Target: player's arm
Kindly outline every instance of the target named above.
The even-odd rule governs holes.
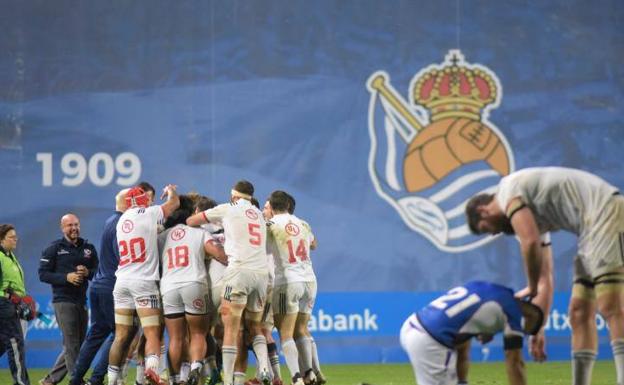
[[[163,217],[167,217],[174,211],[179,207],[180,203],[179,197],[177,193],[177,186],[170,184],[165,186],[163,194],[161,198],[167,197],[167,201],[163,204],[161,206],[163,213]]]
[[[217,261],[224,265],[228,266],[228,258],[224,251],[222,247],[216,245],[210,240],[205,242],[204,243],[204,249],[206,253],[211,256]]]
[[[456,347],[457,353],[457,359],[456,368],[458,383],[458,385],[467,384],[468,382],[468,375],[470,363],[470,348],[471,344],[470,340],[468,340]]]
[[[539,229],[533,213],[529,207],[523,204],[520,198],[514,198],[509,204],[507,208],[507,215],[510,219],[514,231],[519,240],[521,252],[523,257],[528,281],[529,292],[528,294],[532,297],[536,296],[538,292],[538,283],[542,266],[542,250]]]
[[[549,315],[552,305],[554,289],[552,250],[549,239],[546,240],[542,239],[542,267],[538,284],[538,295],[531,301],[541,308],[545,315]],[[529,337],[529,351],[534,360],[538,362],[544,362],[547,358],[545,347],[546,343],[543,326],[537,335]],[[516,297],[526,297],[529,293],[528,287],[516,293]]]

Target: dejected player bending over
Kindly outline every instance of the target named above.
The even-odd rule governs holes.
[[[540,246],[540,234],[561,229],[574,233],[578,238],[578,251],[574,261],[574,282],[569,309],[572,332],[573,368],[573,385],[589,385],[597,350],[596,307],[606,320],[609,328],[617,376],[617,385],[624,385],[624,197],[620,196],[618,189],[597,176],[584,171],[559,167],[521,169],[501,179],[496,194],[481,194],[472,198],[466,205],[466,214],[471,231],[475,233],[500,233],[515,234],[519,241],[528,277],[528,282],[531,296],[537,294],[538,280],[543,272],[541,268],[543,250]]]
[[[515,298],[513,291],[509,288],[488,282],[474,281],[452,289],[409,317],[403,324],[400,335],[401,345],[408,355],[419,385],[457,385],[456,367],[458,350],[462,350],[473,336],[485,342],[489,341],[496,333],[503,332],[504,338],[505,360],[509,383],[513,385],[526,385],[526,378],[522,354],[523,334],[536,334],[543,324],[543,313],[539,307]],[[466,360],[468,354],[461,354]]]

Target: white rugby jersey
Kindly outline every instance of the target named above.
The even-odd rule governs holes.
[[[120,259],[116,273],[117,279],[134,280],[159,280],[159,255],[157,247],[157,231],[158,225],[164,218],[164,214],[161,206],[151,206],[146,208],[133,208],[126,210],[120,218],[116,227],[117,240],[119,249]]]
[[[545,167],[543,168],[529,168],[517,171],[501,179],[495,197],[503,211],[507,213],[510,200],[519,197],[533,212],[541,233],[563,229],[578,235],[601,216],[606,215],[602,211],[605,206],[618,189],[597,176],[587,172],[574,169],[558,167]]]
[[[204,245],[209,239],[209,234],[201,229],[191,227],[183,224],[179,224],[166,230],[159,235],[159,248],[161,256],[162,275],[160,285],[160,292],[164,293],[177,288],[182,284],[192,282],[207,283],[207,273],[204,261],[206,257]]]
[[[311,282],[316,281],[310,258],[310,245],[314,238],[311,230],[308,224],[295,216],[290,214],[285,213],[276,215],[271,219],[271,223],[269,227],[271,247],[270,248],[273,253],[275,268],[275,274],[274,283],[276,286],[292,282]]]
[[[213,258],[209,262],[208,272],[209,274],[211,288],[220,285],[223,277],[225,273],[227,266]],[[215,245],[223,247],[225,242],[225,238],[223,232],[219,233],[213,233],[213,231],[219,230],[212,224],[206,224],[202,225],[202,229],[207,233],[209,237]]]
[[[235,202],[222,204],[203,212],[205,219],[212,223],[221,224],[224,229],[225,243],[224,248],[225,252],[228,256],[228,268],[242,268],[256,270],[267,271],[266,240],[266,223],[260,210],[244,199],[239,199]]]

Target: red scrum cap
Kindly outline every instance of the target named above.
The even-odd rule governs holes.
[[[132,187],[126,194],[125,200],[127,208],[138,207],[147,207],[149,203],[149,198],[145,191],[139,187]]]

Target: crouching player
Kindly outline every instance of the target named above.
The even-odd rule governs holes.
[[[522,350],[523,338],[524,334],[534,335],[540,330],[544,317],[540,308],[530,303],[514,298],[514,293],[510,288],[487,282],[475,281],[452,289],[409,317],[403,324],[400,335],[400,341],[410,360],[419,385],[446,385],[457,384],[456,367],[458,350],[462,349],[470,338],[475,337],[485,342],[489,341],[494,334],[502,331],[504,335],[505,362],[509,383],[513,385],[526,385],[526,380]]]

